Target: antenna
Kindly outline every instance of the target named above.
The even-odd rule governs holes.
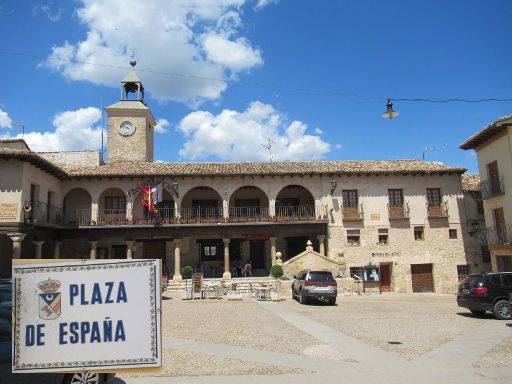
[[[12,122],[15,127],[21,129],[22,131],[22,139],[24,139],[24,122],[22,121],[16,122],[14,121]]]
[[[447,149],[448,145],[446,144],[442,146],[436,146],[438,145],[432,146],[428,146],[430,147],[425,146],[423,149],[422,154],[422,158],[424,162],[425,160],[425,154],[428,152],[443,152],[447,151]]]
[[[273,157],[272,152],[272,147],[271,142],[269,137],[268,142],[268,146],[264,144],[260,144],[264,147],[269,150],[269,162],[272,162]]]

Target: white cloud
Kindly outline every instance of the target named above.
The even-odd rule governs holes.
[[[340,149],[344,146],[341,144],[336,144],[335,147],[335,149]]]
[[[157,124],[154,128],[154,130],[156,133],[163,134],[167,133],[169,131],[168,128],[170,124],[167,119],[158,119]]]
[[[8,113],[0,109],[0,127],[3,128],[9,129],[12,128],[12,124],[13,124],[12,120],[8,115]]]
[[[195,160],[215,157],[224,161],[269,161],[269,151],[263,145],[267,145],[270,138],[272,149],[272,156],[274,161],[291,160],[311,160],[322,159],[331,149],[330,144],[324,141],[318,136],[306,134],[308,125],[299,121],[294,121],[289,124],[285,124],[283,115],[270,105],[256,101],[251,103],[245,111],[241,112],[225,109],[217,115],[204,111],[195,111],[183,118],[178,125],[178,130],[185,136],[185,142],[180,152],[181,157],[188,160]]]
[[[41,3],[37,5],[32,8],[32,17],[36,18],[37,17],[39,13],[41,13],[47,16],[47,18],[52,22],[60,21],[62,13],[62,9],[60,8],[54,12],[52,12],[52,7],[53,3],[54,2],[50,1],[46,3]]]
[[[100,120],[101,114],[99,108],[89,107],[71,111],[63,112],[55,115],[53,121],[55,127],[55,131],[37,132],[25,132],[24,139],[32,150],[40,152],[65,151],[78,150],[95,150],[100,148],[101,144],[101,128],[94,125]],[[18,134],[15,138],[21,138],[22,134]]]
[[[121,8],[118,0],[81,0],[80,8],[76,11],[76,15],[87,31],[82,40],[77,42],[65,41],[53,48],[44,65],[63,74],[67,79],[85,81],[108,86],[117,87],[121,78],[126,74],[127,70],[84,64],[88,63],[127,67],[130,57],[130,48],[135,47],[140,77],[151,96],[162,102],[170,100],[196,105],[205,100],[217,100],[227,87],[227,78],[235,78],[240,71],[247,70],[263,62],[260,50],[252,47],[250,41],[242,35],[242,6],[254,0],[184,0],[180,1],[158,0],[147,1],[133,0],[124,0]],[[152,72],[144,72],[144,67]]]
[[[318,128],[315,128],[315,133],[316,133],[320,135],[324,134],[323,133],[323,132],[320,128],[316,127]]]
[[[257,0],[257,3],[255,7],[255,10],[260,10],[264,8],[265,7],[270,4],[276,3],[279,1],[277,0]]]

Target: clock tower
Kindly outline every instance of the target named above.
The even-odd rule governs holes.
[[[128,75],[121,82],[121,100],[118,102],[105,108],[108,114],[107,159],[108,163],[123,161],[152,162],[154,153],[154,129],[156,122],[150,110],[144,102],[144,88],[134,69],[132,69]],[[134,68],[136,63],[133,57],[129,64]]]

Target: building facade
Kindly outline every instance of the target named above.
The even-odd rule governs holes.
[[[465,150],[474,149],[477,155],[479,170],[481,177],[481,188],[486,226],[486,236],[482,238],[483,244],[488,246],[490,252],[492,271],[512,271],[512,196],[510,192],[512,188],[512,115],[500,118],[472,136],[459,147]]]
[[[339,274],[347,279],[360,273],[362,267],[370,264],[380,266],[383,291],[406,292],[455,292],[460,275],[477,264],[482,255],[469,256],[468,239],[473,239],[474,227],[469,224],[465,203],[469,192],[464,190],[461,176],[466,169],[415,160],[236,163],[169,163],[153,162],[153,136],[155,121],[143,98],[143,86],[134,71],[121,82],[122,100],[106,109],[109,121],[107,162],[103,163],[98,152],[35,153],[21,140],[7,140],[0,143],[0,233],[1,269],[4,275],[10,270],[11,258],[161,258],[166,271],[179,281],[182,266],[189,265],[209,276],[229,279],[240,275],[240,266],[251,263],[254,275],[266,275],[276,259],[276,252],[282,252],[284,262],[305,250],[308,240],[312,242],[314,250],[346,267]],[[141,187],[163,187],[154,215],[142,204]]]

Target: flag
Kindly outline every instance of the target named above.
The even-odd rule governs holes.
[[[149,211],[155,216],[157,215],[157,211],[155,207],[154,195],[156,191],[156,187],[148,187],[146,188],[141,188],[141,197],[142,205],[148,208]]]

